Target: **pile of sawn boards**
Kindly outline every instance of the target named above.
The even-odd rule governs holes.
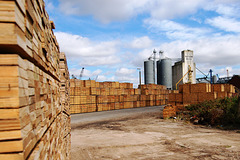
[[[166,86],[153,84],[141,85],[137,88],[133,88],[133,83],[105,82],[97,82],[93,80],[86,80],[70,79],[70,113],[82,113],[91,112],[112,110],[132,108],[151,106],[160,105],[164,105],[168,103],[168,95],[169,91],[166,88]]]
[[[0,0],[0,160],[21,159],[70,159],[70,117],[68,99],[69,76],[65,57],[63,53],[60,56],[59,46],[52,30],[55,28],[54,23],[50,21],[47,13],[45,7],[43,0],[10,0],[6,1]]]

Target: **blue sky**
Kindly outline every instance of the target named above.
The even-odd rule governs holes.
[[[165,56],[172,58],[180,58],[180,54],[182,50],[190,49],[194,51],[194,60],[197,67],[206,74],[211,68],[214,74],[219,74],[221,78],[227,75],[227,68],[230,75],[236,74],[240,74],[240,0],[152,0],[66,0],[45,0],[46,6],[50,19],[54,21],[56,28],[54,31],[60,46],[61,52],[65,52],[68,59],[68,66],[71,75],[79,76],[82,67],[85,67],[83,79],[97,79],[97,81],[114,81],[138,83],[138,67],[143,68],[143,63],[152,53],[153,49],[164,51]],[[197,72],[197,77],[204,76],[199,72]]]

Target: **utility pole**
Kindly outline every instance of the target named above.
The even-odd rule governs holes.
[[[141,68],[137,68],[138,71],[139,69],[139,85],[141,85]]]
[[[155,76],[156,72],[156,53],[157,53],[155,49],[153,51],[153,57],[154,63],[153,68],[154,66],[153,70],[154,78],[154,84],[156,84],[156,79],[155,81],[156,77],[156,74]]]

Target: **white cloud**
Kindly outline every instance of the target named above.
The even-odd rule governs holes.
[[[238,17],[240,16],[239,14],[240,10],[240,6],[235,4],[233,6],[232,4],[230,5],[221,4],[217,6],[216,11],[218,13],[225,16],[230,17]]]
[[[73,14],[82,16],[83,15],[93,15],[94,18],[104,23],[108,23],[112,21],[121,21],[126,20],[140,13],[144,10],[144,7],[148,1],[149,0],[144,0],[138,1],[140,0],[130,0],[132,1],[126,0],[110,0],[112,1],[106,0],[92,0],[88,1],[84,0],[60,0],[60,7],[61,11],[67,14]]]
[[[214,0],[216,1],[211,1],[206,3],[206,5],[204,5],[204,9],[207,10],[214,11],[219,14],[226,17],[240,17],[239,13],[240,11],[240,4],[239,0]]]
[[[147,48],[151,46],[153,42],[152,41],[148,36],[144,36],[142,37],[136,38],[130,43],[130,47],[133,48],[138,49]]]
[[[103,23],[108,23],[116,21],[125,21],[140,15],[142,16],[134,19],[139,22],[144,16],[144,25],[151,31],[158,34],[156,36],[150,32],[151,36],[135,37],[133,40],[128,37],[128,45],[124,39],[125,32],[121,33],[123,40],[109,41],[97,41],[78,35],[60,32],[56,32],[61,51],[66,52],[68,58],[76,64],[84,67],[106,65],[103,70],[85,71],[85,76],[93,78],[97,76],[99,81],[113,80],[124,81],[130,81],[138,84],[137,70],[128,68],[135,68],[132,66],[143,67],[143,63],[152,53],[153,48],[165,51],[167,57],[179,58],[182,50],[191,49],[194,51],[194,57],[197,65],[202,67],[207,72],[211,68],[223,75],[223,70],[218,68],[226,70],[225,66],[239,65],[240,53],[240,40],[239,35],[232,35],[222,36],[222,32],[218,33],[204,26],[196,27],[175,22],[173,19],[178,17],[190,19],[196,21],[200,24],[207,23],[225,31],[240,33],[240,24],[238,20],[240,11],[239,7],[240,5],[239,0],[190,0],[186,1],[166,0],[112,0],[92,0],[88,1],[84,0],[59,0],[59,6],[62,13],[69,14],[73,14],[79,16],[91,16]],[[212,11],[220,15],[217,17],[211,17],[205,20],[203,16],[212,16],[211,12],[205,14],[203,10],[194,15],[199,9],[203,9],[209,11]],[[148,37],[154,37],[160,40],[157,36],[163,36],[162,40],[155,42]],[[111,70],[112,73],[106,75],[108,67],[117,71],[115,73]],[[80,70],[70,68],[70,72],[79,74]],[[162,43],[158,47],[153,47],[156,43]],[[173,42],[166,42],[166,37]],[[240,70],[232,68],[231,72]],[[125,29],[125,26],[121,26],[120,29]],[[134,36],[135,32],[129,36]],[[50,3],[49,8],[53,7]],[[116,30],[109,30],[115,32]]]
[[[212,66],[216,66],[239,65],[240,54],[239,49],[240,51],[240,39],[238,35],[234,36],[223,36],[219,37],[203,38],[197,40],[183,41],[174,41],[169,43],[165,43],[161,45],[161,48],[169,53],[170,53],[170,57],[180,57],[180,53],[181,51],[186,49],[190,49],[194,51],[194,58],[197,64],[206,64]]]
[[[94,71],[93,70],[92,75],[98,75],[103,72],[101,71],[103,70],[98,69]]]
[[[219,16],[211,19],[207,19],[206,22],[207,23],[213,26],[223,30],[226,31],[231,32],[235,32],[240,33],[240,21],[235,20],[237,19],[223,17]]]
[[[135,66],[139,67],[143,67],[144,61],[148,59],[151,55],[152,53],[152,49],[148,48],[146,49],[144,49],[138,52],[139,53],[135,56],[136,57],[132,59],[131,64],[133,64]]]
[[[75,35],[67,33],[61,32],[56,32],[55,34],[60,45],[62,50],[63,51],[68,53],[68,55],[73,56],[80,56],[93,57],[97,56],[101,57],[102,56],[107,56],[112,55],[118,50],[116,49],[118,42],[116,41],[108,41],[96,42],[92,42],[89,38],[83,37],[79,35]]]
[[[104,23],[108,23],[114,21],[122,21],[127,20],[139,14],[145,13],[150,15],[152,17],[158,19],[164,19],[173,18],[190,14],[194,13],[199,8],[203,5],[206,0],[190,0],[186,1],[166,0],[160,0],[162,1],[156,0],[130,0],[132,1],[126,0],[93,0],[89,1],[83,0],[60,0],[60,10],[65,13],[68,14],[81,15],[79,16],[88,15],[92,16],[96,19]]]
[[[121,68],[116,71],[116,75],[120,75],[121,76],[125,75],[128,76],[137,71],[135,70],[137,69],[135,69]]]
[[[200,38],[206,36],[210,31],[209,29],[201,28],[196,28],[190,27],[177,23],[173,21],[167,20],[148,19],[147,18],[144,22],[147,27],[148,25],[148,29],[149,29],[154,32],[162,34],[166,34],[166,36],[170,39],[184,39],[182,40],[191,39]]]
[[[148,2],[152,5],[151,6],[149,10],[150,13],[152,18],[161,20],[166,19],[170,19],[178,17],[180,17],[191,14],[197,11],[198,8],[200,8],[205,0],[190,0],[184,1],[168,0],[164,0],[158,1],[160,0],[156,0],[154,1],[150,1]]]
[[[88,38],[77,35],[61,32],[56,32],[55,34],[60,45],[60,47],[61,51],[66,53],[67,57],[73,61],[78,61],[80,65],[85,66],[91,66],[106,65],[118,63],[121,61],[119,57],[116,54],[118,50],[117,48],[119,43],[120,42],[114,41],[110,41],[94,42],[92,41]]]
[[[127,82],[138,83],[138,73],[137,68],[135,69],[131,69],[123,67],[118,69],[117,69],[115,73],[116,80],[120,81],[121,82]]]
[[[107,65],[111,65],[116,64],[121,62],[121,60],[118,56],[114,55],[110,56],[102,57],[82,57],[82,59],[81,59],[79,64],[83,66],[94,66]]]

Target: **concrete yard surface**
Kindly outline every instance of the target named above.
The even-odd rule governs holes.
[[[71,156],[72,160],[102,160],[121,159],[134,160],[139,159],[143,160],[158,159],[169,159],[171,160],[180,159],[240,159],[240,134],[235,131],[227,131],[201,126],[197,126],[183,122],[176,122],[173,120],[165,120],[160,118],[162,114],[162,106],[157,107],[149,107],[114,111],[90,113],[91,114],[80,114],[72,116],[72,141]]]

